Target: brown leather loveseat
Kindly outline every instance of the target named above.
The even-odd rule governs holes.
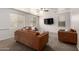
[[[77,32],[75,30],[71,29],[70,30],[70,31],[59,30],[58,33],[58,39],[63,42],[68,43],[77,44]]]
[[[29,30],[17,30],[15,33],[15,40],[28,46],[37,50],[42,50],[48,41],[48,32],[45,32],[41,34],[35,31]]]

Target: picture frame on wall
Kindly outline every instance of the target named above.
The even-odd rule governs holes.
[[[64,13],[60,13],[59,17],[58,18],[58,26],[61,27],[66,27],[66,14]]]
[[[58,21],[58,26],[61,27],[65,27],[66,26],[65,21]]]

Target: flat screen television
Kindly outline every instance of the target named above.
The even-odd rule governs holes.
[[[53,18],[48,18],[44,19],[44,24],[46,24],[50,25],[54,23],[54,22]]]

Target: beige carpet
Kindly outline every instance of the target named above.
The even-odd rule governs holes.
[[[77,49],[76,45],[67,44],[59,41],[57,36],[58,35],[54,33],[50,33],[49,36],[49,41],[47,45],[45,47],[43,51],[77,51]],[[34,49],[30,48],[29,47],[15,41],[14,38],[9,38],[11,39],[8,39],[0,41],[0,51],[36,51]]]

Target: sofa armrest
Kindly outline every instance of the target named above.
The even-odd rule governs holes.
[[[43,33],[37,36],[38,40],[39,38],[39,43],[44,44],[48,42],[48,38],[49,38],[48,32],[44,32],[46,33]]]
[[[49,34],[47,33],[49,32],[47,32],[43,33],[36,36],[40,38],[42,37]]]

